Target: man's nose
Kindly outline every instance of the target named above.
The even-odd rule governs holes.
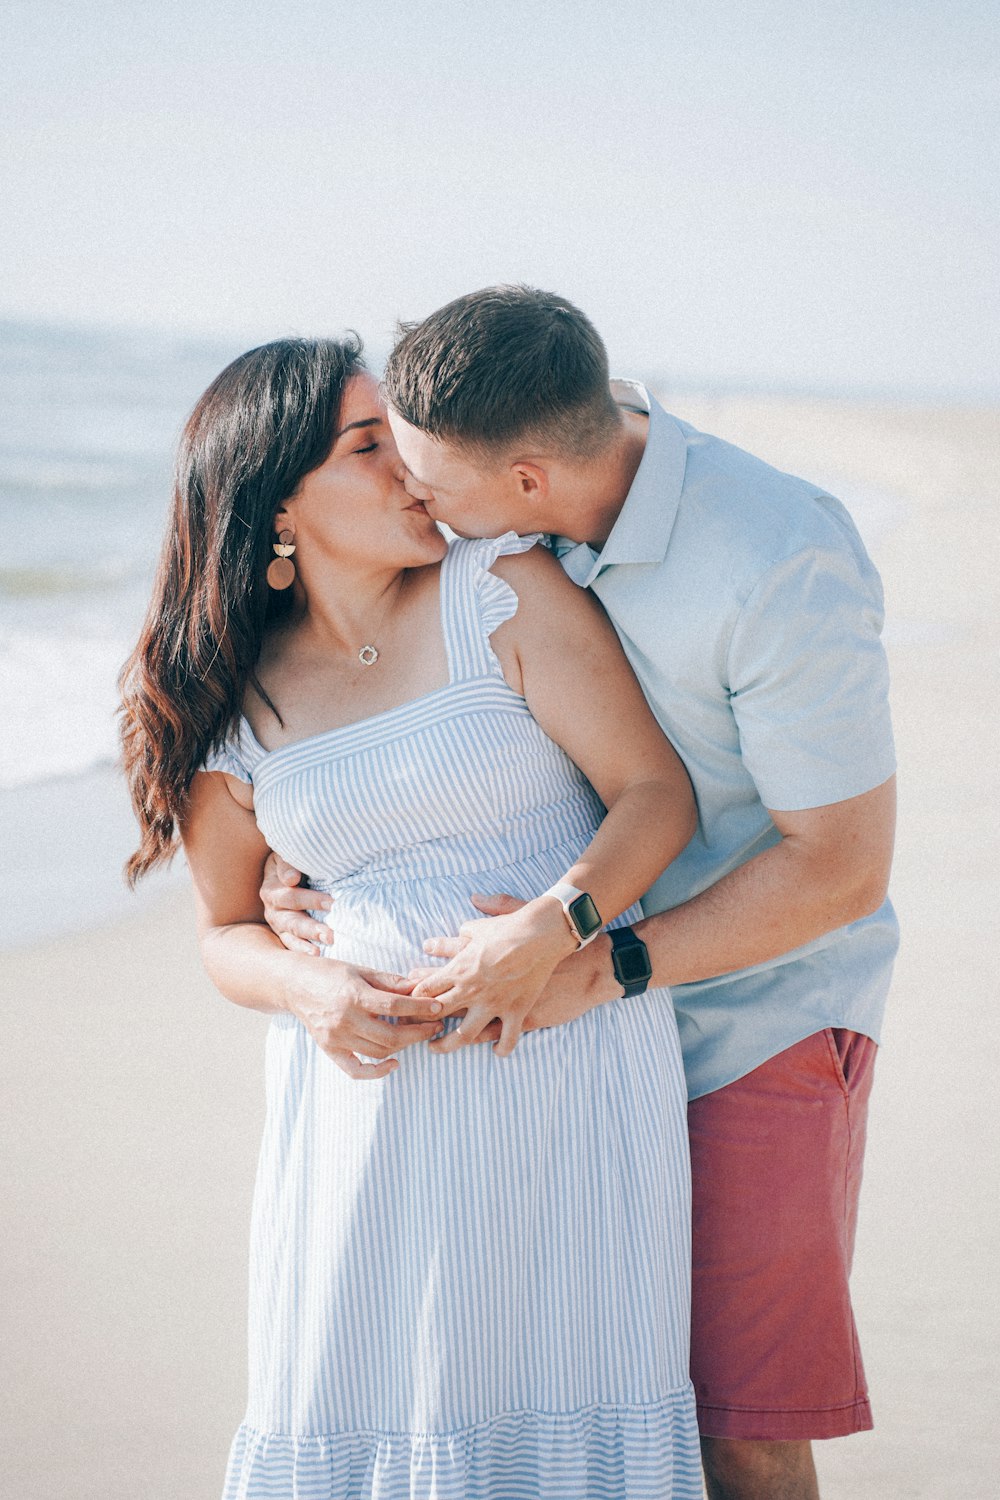
[[[402,471],[402,476],[405,489],[409,495],[418,500],[427,500],[432,498],[432,491],[425,486],[420,484],[410,472],[403,466]]]

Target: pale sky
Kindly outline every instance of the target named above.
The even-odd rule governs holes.
[[[356,326],[375,353],[388,344],[396,317],[419,317],[461,292],[497,281],[527,281],[573,297],[604,332],[617,371],[692,382],[970,396],[1000,396],[1000,62],[1000,6],[993,0],[827,0],[699,0],[625,3],[392,0],[355,5],[307,0],[160,0],[160,4],[0,0],[0,317],[177,329],[254,342],[286,332],[323,333]]]

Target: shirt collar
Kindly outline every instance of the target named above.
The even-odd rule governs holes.
[[[601,551],[559,536],[553,546],[566,572],[579,586],[589,587],[604,568],[617,564],[659,563],[664,559],[676,516],[686,466],[686,440],[679,426],[639,382],[615,379],[610,386],[616,403],[648,412],[649,424],[644,452],[620,513]]]

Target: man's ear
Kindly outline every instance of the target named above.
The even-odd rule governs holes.
[[[512,472],[518,487],[521,498],[531,504],[543,503],[548,499],[550,487],[548,472],[545,468],[532,462],[519,461],[512,466]]]

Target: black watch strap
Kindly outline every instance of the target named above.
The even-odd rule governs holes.
[[[625,996],[638,995],[646,990],[652,976],[652,968],[646,945],[630,926],[609,929],[612,946],[612,963],[616,979],[623,987]]]

